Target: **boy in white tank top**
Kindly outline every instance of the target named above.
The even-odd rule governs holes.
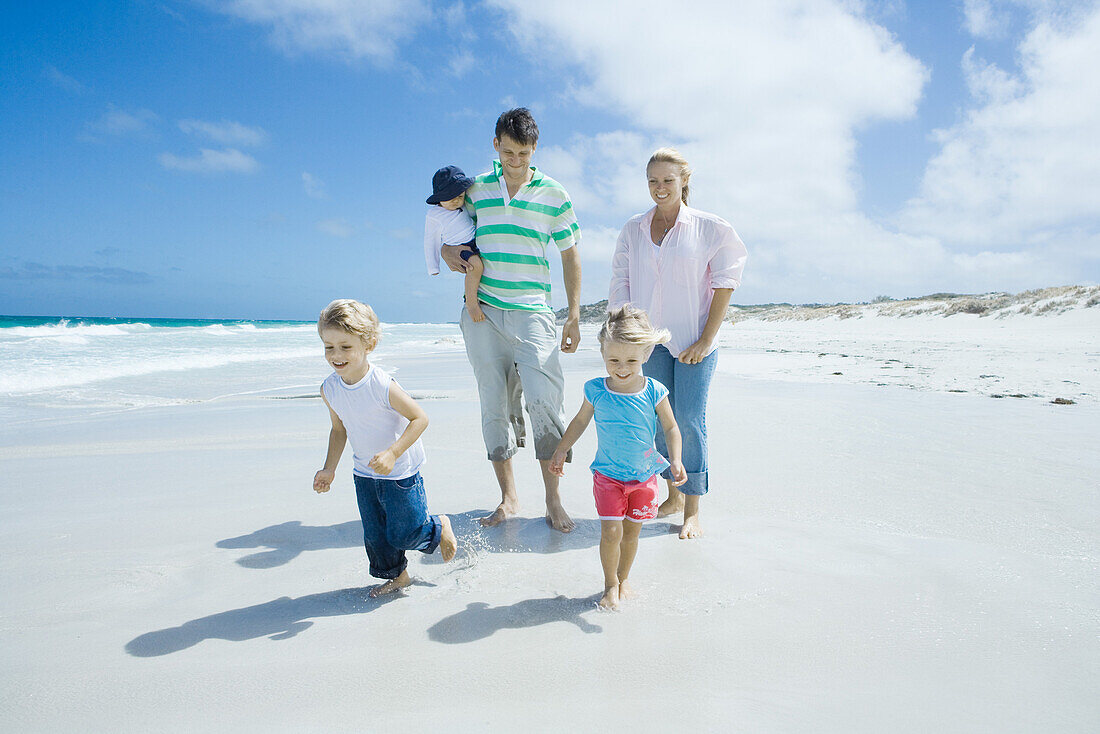
[[[447,515],[428,515],[420,467],[425,458],[420,438],[429,423],[426,414],[390,376],[366,359],[376,346],[381,327],[371,307],[353,300],[342,299],[331,302],[319,316],[318,331],[324,345],[325,358],[335,371],[322,383],[321,394],[330,414],[332,424],[325,467],[316,473],[312,488],[319,493],[328,492],[346,443],[351,440],[354,464],[353,474],[371,575],[387,581],[371,590],[372,597],[395,591],[411,584],[404,551],[415,549],[430,555],[438,547],[444,561],[453,560],[458,545]]]

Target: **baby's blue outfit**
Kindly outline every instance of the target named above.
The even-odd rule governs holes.
[[[606,385],[606,378],[593,378],[584,384],[584,397],[593,407],[598,440],[598,450],[590,468],[608,477],[621,481],[644,481],[669,467],[669,462],[656,450],[655,441],[659,425],[655,407],[668,395],[667,387],[647,376],[645,387],[637,393],[619,393],[609,390]]]

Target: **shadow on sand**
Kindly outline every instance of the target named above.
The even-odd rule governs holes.
[[[125,648],[130,655],[138,657],[153,657],[166,655],[189,648],[206,639],[222,639],[232,641],[242,641],[263,637],[279,640],[288,639],[313,625],[312,619],[316,618],[369,613],[385,604],[402,597],[399,593],[376,598],[369,598],[369,587],[336,590],[295,598],[284,597],[266,603],[220,613],[187,622],[181,626],[143,634],[128,643]]]
[[[551,554],[565,551],[598,547],[600,538],[600,521],[596,519],[578,519],[572,533],[562,533],[552,530],[543,517],[530,518],[520,517],[510,518],[494,528],[481,527],[479,519],[491,513],[486,510],[474,510],[449,516],[459,541],[459,552],[519,552]],[[216,547],[228,549],[267,549],[238,558],[237,563],[247,568],[264,569],[285,565],[307,551],[362,547],[362,529],[359,521],[351,521],[329,526],[308,526],[296,520],[260,529],[250,534],[218,541]],[[675,529],[667,521],[646,522],[641,533],[642,538],[665,535]],[[424,559],[428,563],[443,563],[437,553]]]
[[[486,638],[503,629],[519,629],[562,621],[574,624],[582,631],[589,634],[602,632],[602,627],[591,623],[581,617],[581,612],[591,612],[600,596],[596,595],[582,598],[570,598],[563,596],[525,600],[511,605],[495,607],[483,602],[469,603],[466,609],[441,620],[428,629],[429,638],[433,641],[450,644],[468,643]]]

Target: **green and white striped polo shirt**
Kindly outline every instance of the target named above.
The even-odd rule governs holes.
[[[579,227],[568,193],[559,183],[532,167],[532,178],[505,204],[502,165],[494,160],[493,171],[477,176],[474,183],[466,192],[466,209],[475,220],[477,245],[485,268],[478,292],[479,300],[502,309],[541,311],[550,311],[550,267],[546,251],[547,244],[553,241],[560,252],[575,245],[580,239]]]

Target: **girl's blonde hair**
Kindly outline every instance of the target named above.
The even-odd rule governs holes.
[[[350,299],[336,299],[324,308],[319,317],[317,326],[319,335],[324,329],[335,328],[340,329],[350,334],[360,337],[368,352],[373,351],[377,344],[381,334],[380,322],[371,307],[358,301]]]
[[[653,153],[646,166],[647,174],[650,165],[654,163],[669,163],[679,167],[679,174],[683,184],[681,199],[684,204],[688,204],[689,190],[689,182],[692,172],[687,161],[679,151],[674,148],[669,147],[665,147],[657,150]]]
[[[598,340],[601,346],[611,342],[649,347],[666,342],[672,337],[667,329],[655,329],[651,324],[645,311],[630,304],[626,304],[609,313],[598,335]]]

